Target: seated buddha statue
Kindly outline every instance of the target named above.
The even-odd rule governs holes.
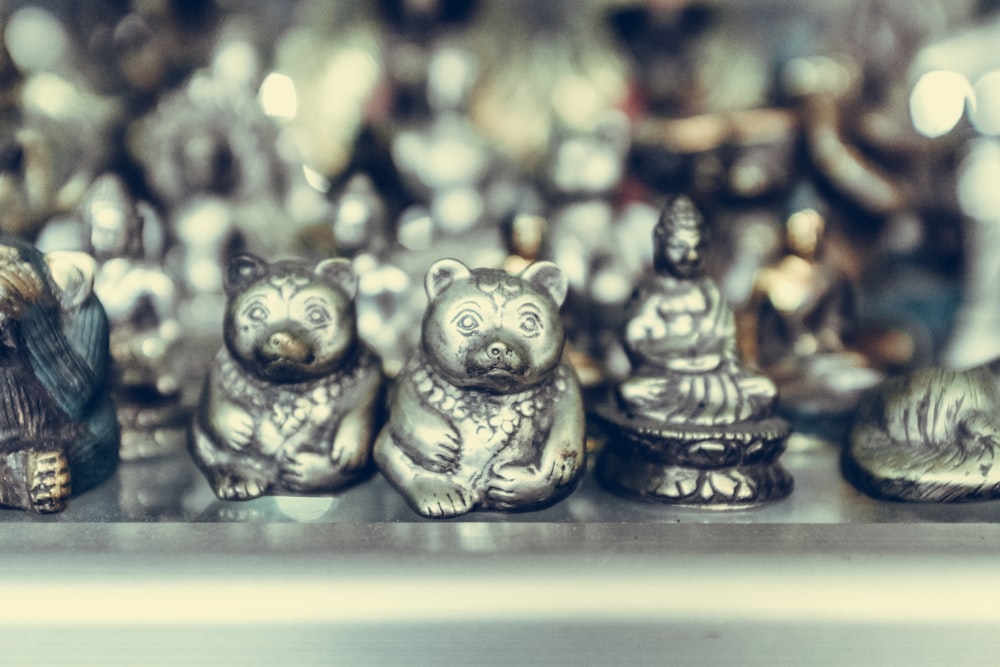
[[[841,352],[846,349],[844,339],[856,324],[853,289],[845,276],[818,258],[825,225],[824,217],[814,209],[803,209],[790,216],[785,225],[787,254],[760,270],[754,280],[750,301],[757,309],[757,353],[759,361],[766,368],[793,357],[805,357],[816,354]]]
[[[748,351],[752,358],[775,379],[781,391],[783,410],[806,415],[852,413],[862,392],[882,380],[882,373],[852,344],[858,329],[858,314],[853,286],[845,274],[821,257],[820,252],[826,221],[815,209],[802,209],[790,216],[786,222],[786,252],[783,257],[759,270],[755,278],[747,310],[754,323],[747,328],[755,333],[755,350]]]
[[[665,503],[719,507],[742,507],[785,498],[793,489],[793,480],[779,461],[791,428],[788,422],[774,415],[778,389],[770,379],[754,372],[737,354],[735,317],[715,283],[702,272],[706,243],[705,221],[688,198],[682,196],[668,203],[653,233],[654,274],[639,284],[627,309],[623,343],[632,365],[632,375],[611,389],[608,399],[595,405],[593,415],[606,437],[594,470],[601,485],[620,495]]]
[[[755,373],[741,362],[736,351],[736,331],[734,315],[714,281],[703,274],[707,232],[704,219],[687,197],[681,196],[672,201],[664,210],[653,234],[655,274],[639,285],[626,312],[625,347],[632,364],[632,374],[618,386],[615,392],[619,407],[628,416],[679,425],[720,426],[769,417],[773,412],[777,398],[777,389],[770,379]]]

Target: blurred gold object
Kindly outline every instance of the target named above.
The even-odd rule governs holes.
[[[602,19],[603,2],[592,0],[583,2],[514,0],[507,2],[484,3],[470,32],[470,49],[482,66],[482,75],[472,90],[470,114],[474,122],[507,153],[523,164],[532,165],[542,157],[557,124],[586,132],[593,128],[606,110],[622,106],[628,92],[629,70],[623,57],[614,47]]]
[[[785,224],[785,255],[759,270],[755,278],[747,308],[744,329],[748,331],[749,354],[779,385],[783,407],[812,413],[849,412],[855,405],[861,392],[879,381],[883,375],[873,368],[865,357],[851,347],[858,328],[855,289],[845,275],[819,256],[826,227],[824,215],[812,208],[803,208],[790,215]]]
[[[354,143],[362,127],[371,114],[384,112],[379,103],[385,103],[385,73],[382,34],[367,3],[338,2],[307,2],[302,5],[299,23],[282,35],[276,44],[273,72],[287,78],[289,86],[285,97],[294,101],[283,114],[284,135],[297,152],[300,161],[323,176],[332,177],[341,173],[354,153]]]

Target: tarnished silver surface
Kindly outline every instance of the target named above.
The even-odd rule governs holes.
[[[632,374],[613,389],[611,401],[595,412],[609,432],[609,444],[599,462],[599,474],[610,487],[625,494],[667,502],[701,504],[754,503],[783,497],[791,491],[792,480],[777,462],[790,428],[783,420],[773,417],[777,393],[774,383],[745,366],[736,353],[735,317],[713,281],[701,273],[706,247],[706,230],[703,218],[688,198],[680,196],[667,205],[654,231],[654,274],[640,284],[626,312],[625,346],[633,365]]]
[[[275,492],[325,493],[357,481],[372,471],[370,453],[380,407],[382,378],[379,360],[358,338],[353,299],[357,290],[357,278],[348,260],[326,259],[313,266],[301,261],[266,262],[250,254],[238,254],[229,264],[225,283],[228,300],[223,327],[224,346],[217,352],[192,423],[191,452],[219,499],[244,500]]]
[[[423,321],[421,347],[402,373],[391,403],[389,420],[376,441],[374,455],[378,467],[419,515],[445,519],[476,509],[513,511],[536,509],[562,499],[575,488],[585,467],[583,403],[574,373],[562,359],[564,336],[558,310],[566,295],[567,283],[561,269],[549,262],[534,262],[515,277],[497,269],[471,269],[455,259],[442,259],[429,268],[425,284],[429,302]]]
[[[1000,497],[1000,470],[994,466],[1000,441],[1000,422],[996,416],[1000,398],[1000,362],[992,361],[969,370],[959,371],[928,368],[888,380],[865,396],[859,408],[845,458],[845,473],[852,482],[868,493],[879,498],[913,501],[956,502]]]

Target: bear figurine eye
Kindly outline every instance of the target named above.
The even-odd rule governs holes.
[[[541,320],[535,313],[526,313],[521,316],[520,323],[520,328],[526,335],[533,336],[538,334],[542,328]]]
[[[268,316],[268,310],[261,305],[255,304],[243,312],[247,318],[256,322],[260,322],[266,320]]]
[[[476,311],[469,309],[464,309],[455,316],[452,321],[463,335],[471,335],[477,332],[482,321],[481,316]]]
[[[306,312],[306,319],[310,324],[318,326],[326,324],[330,321],[330,316],[326,309],[319,306],[312,306]]]

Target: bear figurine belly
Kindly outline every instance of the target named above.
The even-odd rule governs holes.
[[[418,514],[445,519],[476,509],[514,511],[537,509],[560,500],[574,489],[585,469],[585,422],[580,389],[573,371],[562,358],[564,334],[558,311],[566,295],[567,282],[559,267],[549,262],[535,262],[516,277],[496,269],[470,269],[455,259],[441,259],[430,268],[424,284],[430,301],[423,320],[421,346],[399,376],[388,420],[374,443],[375,464]]]
[[[217,353],[192,424],[190,444],[192,455],[220,499],[245,500],[272,493],[318,493],[334,491],[358,480],[370,470],[372,444],[380,402],[382,379],[379,358],[358,339],[354,306],[357,278],[347,259],[327,259],[313,266],[298,261],[266,262],[245,252],[232,258],[225,279],[227,302],[223,329],[225,345]]]

